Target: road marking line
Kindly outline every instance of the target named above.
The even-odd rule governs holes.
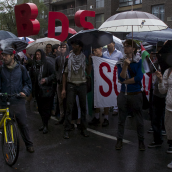
[[[117,140],[117,138],[113,136],[106,134],[100,132],[89,128],[87,128],[88,131],[98,135],[101,136],[114,140]],[[123,143],[132,143],[130,141],[126,140],[123,139]]]
[[[109,139],[116,140],[117,140],[117,138],[113,136],[106,134],[100,132],[89,128],[87,128],[87,131],[91,132],[95,134]],[[123,139],[123,143],[131,144],[131,142],[127,140]],[[52,119],[56,121],[58,121],[55,117],[51,116],[51,120]]]

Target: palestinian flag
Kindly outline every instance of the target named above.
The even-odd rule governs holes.
[[[143,45],[141,43],[141,50],[142,64],[142,72],[143,74],[146,73],[150,72],[150,70],[146,57],[150,57],[150,55],[145,49]]]

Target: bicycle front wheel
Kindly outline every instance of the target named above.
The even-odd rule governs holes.
[[[13,120],[7,120],[6,123],[6,134],[7,134],[5,138],[5,126],[3,131],[2,134],[2,150],[5,161],[9,166],[11,166],[15,164],[18,158],[19,152],[19,139],[18,130],[16,124]]]

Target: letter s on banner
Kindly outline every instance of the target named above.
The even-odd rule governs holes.
[[[104,92],[103,87],[104,86],[99,86],[99,90],[102,96],[107,97],[111,94],[112,90],[112,84],[110,80],[104,75],[103,70],[102,68],[105,67],[107,67],[108,71],[106,72],[111,72],[111,69],[108,63],[102,62],[99,67],[100,76],[104,79],[109,86],[109,90],[106,92]]]
[[[60,40],[61,42],[65,41],[68,36],[69,22],[69,21],[65,14],[64,14],[60,12],[49,12],[48,27],[48,37],[50,38],[54,38]],[[59,36],[55,36],[55,20],[58,19],[61,21],[62,25],[62,31],[60,35]]]
[[[82,27],[85,29],[83,30],[92,29],[95,27],[92,25],[92,23],[85,21],[85,17],[95,17],[95,11],[81,10],[80,10],[76,12],[75,15],[75,22],[76,26],[81,27]]]
[[[15,11],[16,23],[17,27],[18,37],[24,37],[32,35],[36,35],[38,34],[40,29],[40,25],[38,20],[36,20],[36,18],[38,14],[38,10],[37,6],[33,3],[25,3],[27,4],[16,5],[15,7]]]

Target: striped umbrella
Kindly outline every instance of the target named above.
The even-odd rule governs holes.
[[[14,46],[15,51],[19,52],[23,50],[27,47],[28,43],[25,41],[21,40],[18,38],[10,38],[6,39],[0,41],[0,46],[2,50],[7,47],[11,47]]]

